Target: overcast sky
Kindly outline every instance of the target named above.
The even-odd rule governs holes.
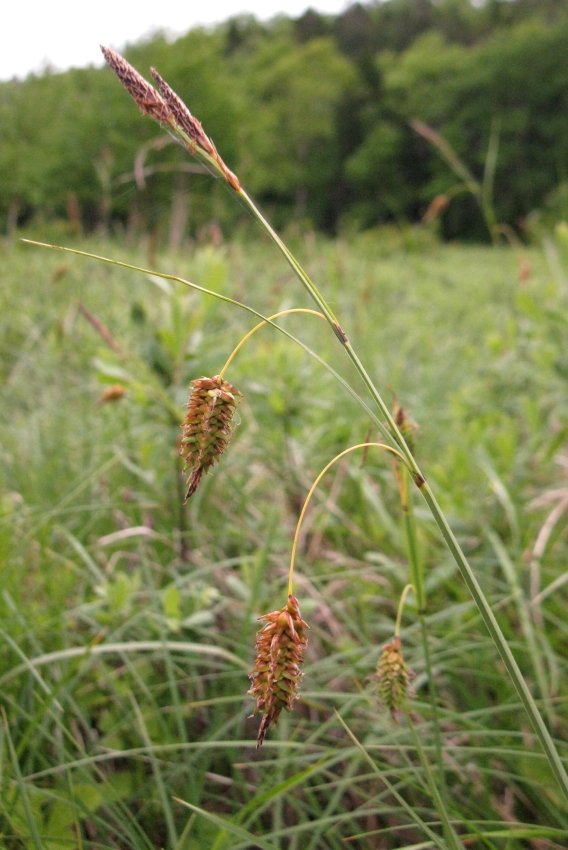
[[[0,31],[0,79],[23,77],[31,71],[39,71],[48,64],[59,70],[74,66],[83,66],[93,63],[102,64],[99,43],[119,49],[127,42],[133,42],[157,29],[163,29],[173,36],[183,33],[194,25],[218,23],[240,13],[248,12],[265,21],[280,13],[298,17],[309,6],[320,11],[338,13],[350,4],[345,0],[224,0],[134,0],[87,0],[84,4],[75,0],[17,0],[4,6]]]

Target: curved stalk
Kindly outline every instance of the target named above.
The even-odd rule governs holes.
[[[254,334],[258,330],[268,323],[270,323],[276,318],[293,313],[306,313],[315,315],[324,318],[323,314],[313,310],[302,308],[292,308],[290,309],[284,310],[272,315],[266,320],[264,320],[251,329],[241,340],[230,355],[219,374],[219,378],[222,379],[226,370],[240,349]]]
[[[397,616],[395,624],[395,637],[399,636],[401,620],[405,602],[408,592],[412,590],[416,594],[415,588],[413,584],[407,584],[404,589],[400,598],[397,612]]]
[[[39,247],[47,248],[92,259],[151,276],[182,284],[194,290],[240,308],[257,317],[277,330],[301,348],[331,374],[362,408],[386,440],[392,441],[392,437],[386,428],[384,424],[350,384],[329,365],[326,361],[299,339],[253,308],[248,305],[180,277],[140,267],[124,262],[80,250],[22,238],[21,242]]]
[[[316,478],[309,491],[301,511],[297,524],[292,547],[289,574],[288,591],[287,596],[293,595],[293,587],[294,565],[300,530],[308,505],[317,486],[330,467],[340,459],[351,452],[361,448],[377,447],[390,452],[400,458],[402,457],[398,451],[392,447],[378,442],[366,442],[348,448],[337,455],[326,465]]]
[[[248,195],[241,189],[237,194],[243,199],[257,220],[272,239],[309,293],[323,313],[366,386],[387,424],[387,428],[382,428],[381,433],[387,430],[396,443],[417,486],[421,491],[438,527],[486,625],[543,748],[553,772],[566,797],[568,798],[568,775],[540,712],[489,604],[445,517],[390,412],[324,298],[311,281],[298,262],[262,215]]]

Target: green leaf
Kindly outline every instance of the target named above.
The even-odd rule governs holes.
[[[204,817],[212,823],[237,837],[242,840],[250,842],[252,846],[260,848],[263,850],[280,850],[275,845],[251,833],[242,827],[238,826],[230,821],[213,813],[200,808],[178,798],[174,797],[175,801]]]

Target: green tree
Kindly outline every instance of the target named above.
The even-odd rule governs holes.
[[[247,182],[261,198],[277,198],[292,207],[296,218],[310,217],[318,225],[325,225],[329,218],[332,202],[334,181],[339,180],[341,165],[337,140],[337,123],[341,121],[340,108],[346,93],[358,85],[356,71],[346,58],[340,56],[331,38],[313,40],[301,45],[286,45],[274,61],[266,62],[266,56],[260,55],[255,74],[255,89],[252,95],[255,102],[254,119],[247,125],[243,153]]]
[[[482,177],[492,123],[498,121],[500,135],[495,184],[495,203],[498,220],[514,224],[537,205],[568,171],[568,152],[565,142],[568,132],[568,20],[551,27],[536,18],[508,29],[506,37],[499,33],[471,48],[446,44],[438,33],[428,33],[403,54],[383,64],[386,103],[402,119],[420,118],[430,124],[445,137],[478,178]],[[447,165],[424,143],[421,149],[430,174],[422,196],[430,199],[456,182]],[[446,220],[450,235],[464,233],[467,227],[472,234],[481,234],[484,228],[478,216],[471,217],[471,203],[450,205]]]

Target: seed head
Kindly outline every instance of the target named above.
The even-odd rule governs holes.
[[[135,101],[144,115],[148,115],[162,124],[172,126],[174,122],[174,117],[171,110],[153,86],[149,83],[117,52],[101,45],[101,49],[107,62],[127,91]]]
[[[219,155],[213,142],[204,132],[201,124],[191,113],[186,105],[159,74],[155,68],[150,68],[151,73],[158,86],[164,100],[171,110],[178,125],[190,139],[195,149],[191,150],[195,154],[199,148],[216,162],[227,181],[235,191],[240,191],[240,183],[237,177],[227,167]]]
[[[150,71],[161,93],[164,100],[170,108],[178,124],[192,140],[196,144],[212,156],[214,147],[211,141],[204,133],[201,124],[191,113],[188,108],[181,99],[162,78],[155,68],[151,67]]]
[[[376,675],[378,696],[382,704],[390,711],[392,717],[396,722],[396,711],[404,706],[409,683],[415,674],[409,669],[404,660],[399,637],[394,637],[391,643],[387,643],[383,648],[377,666]]]
[[[259,729],[257,741],[257,749],[262,745],[269,727],[275,725],[282,709],[289,711],[298,694],[298,687],[302,674],[300,670],[307,641],[306,631],[310,627],[302,620],[297,599],[290,595],[286,606],[280,610],[274,611],[259,618],[267,623],[257,634],[256,643],[257,657],[250,675],[252,686],[249,692],[255,699],[254,714],[262,710],[264,714]]]
[[[149,115],[163,125],[167,126],[177,140],[190,150],[195,155],[202,154],[202,159],[208,158],[209,165],[213,161],[228,183],[237,192],[241,191],[240,182],[234,173],[230,171],[218,153],[213,142],[206,136],[200,123],[192,114],[180,98],[162,78],[155,69],[151,67],[151,72],[159,88],[161,95],[117,52],[105,47],[100,46],[107,62],[144,114]]]
[[[121,384],[115,384],[105,389],[99,398],[96,404],[104,404],[110,402],[115,402],[123,398],[127,391],[127,389]]]
[[[187,481],[186,501],[197,489],[202,476],[227,449],[232,436],[234,426],[233,417],[238,401],[242,394],[232,385],[218,376],[211,377],[201,377],[191,382],[192,389],[187,405],[187,411],[182,427],[182,435],[180,449],[180,455],[184,456],[189,475]]]

